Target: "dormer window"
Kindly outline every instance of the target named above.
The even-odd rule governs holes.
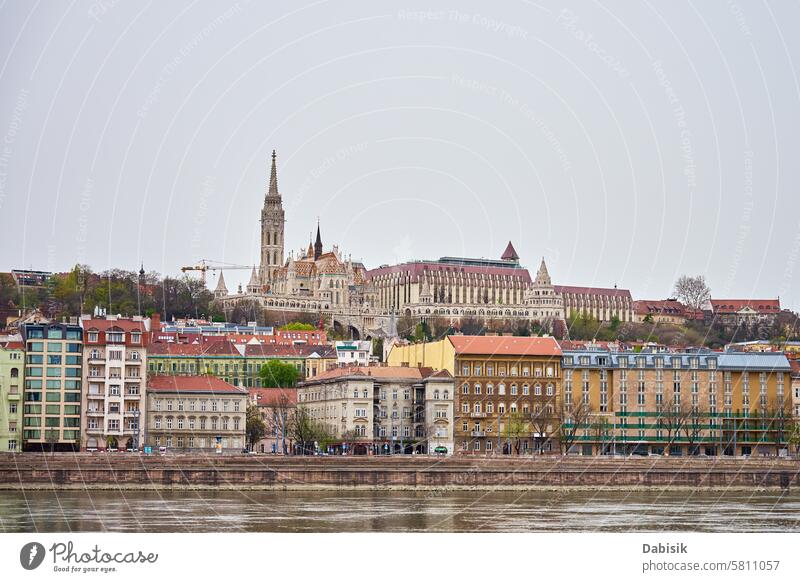
[[[99,338],[99,333],[96,331],[89,331],[87,334],[87,341],[90,343],[94,343],[98,342]]]

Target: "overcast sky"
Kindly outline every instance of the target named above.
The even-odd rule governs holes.
[[[217,2],[97,2],[3,2],[0,8],[0,271],[23,267],[60,271],[81,261],[97,271],[110,267],[155,270],[169,275],[202,258],[251,266],[258,259],[260,210],[267,185],[271,150],[277,149],[289,249],[305,247],[319,216],[325,248],[333,244],[368,266],[444,256],[499,257],[509,239],[532,272],[544,255],[555,283],[628,287],[636,298],[665,298],[679,274],[705,274],[716,298],[781,297],[784,306],[800,309],[800,104],[799,3],[717,2],[482,2],[239,2],[228,8]],[[243,270],[225,273],[230,288],[249,277]]]

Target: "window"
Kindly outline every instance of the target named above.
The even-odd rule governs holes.
[[[469,394],[469,385],[466,383],[465,382],[462,386],[462,394],[467,395]]]
[[[475,384],[474,387],[474,394],[478,395],[481,394],[481,385],[479,384]]]
[[[171,417],[167,417],[166,422],[166,428],[168,429],[172,429],[173,427],[173,418]]]
[[[548,383],[546,389],[546,395],[549,396],[553,396],[554,394],[554,386],[552,383]]]
[[[522,394],[526,396],[530,394],[530,388],[528,384],[524,384],[522,390]]]

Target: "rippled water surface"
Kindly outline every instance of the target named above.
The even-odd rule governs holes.
[[[575,531],[650,531],[665,530],[723,532],[800,532],[800,493],[618,492],[525,492],[299,491],[265,492],[202,491],[190,492],[85,491],[37,492],[0,491],[0,531],[11,532],[115,531],[166,532],[403,532],[407,531],[476,532]]]

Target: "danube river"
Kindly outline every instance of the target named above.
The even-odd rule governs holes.
[[[441,491],[243,491],[71,491],[49,492],[0,491],[0,532],[360,532],[587,532],[600,531],[800,532],[800,493],[753,492],[707,492],[537,491],[533,492]]]

